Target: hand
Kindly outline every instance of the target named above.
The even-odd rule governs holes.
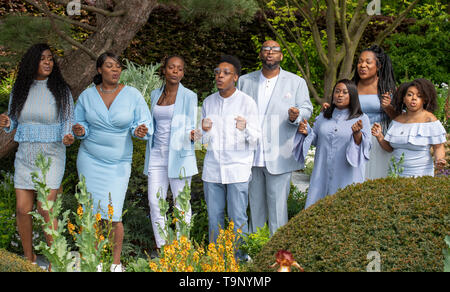
[[[136,137],[142,138],[147,134],[148,130],[148,129],[145,124],[142,124],[140,125],[136,128],[134,133]]]
[[[73,135],[72,134],[68,134],[64,136],[62,141],[65,146],[69,146],[73,144],[75,139]]]
[[[201,139],[202,135],[200,129],[194,129],[196,130],[191,130],[190,135],[191,142],[192,141],[197,141]]]
[[[75,124],[72,128],[73,131],[75,135],[81,137],[85,135],[85,128],[81,125],[77,123],[78,124]]]
[[[381,105],[382,108],[385,109],[391,105],[391,93],[389,92],[387,92],[382,94]]]
[[[238,116],[235,118],[236,124],[236,128],[242,131],[246,128],[246,122],[245,118],[241,117],[242,116]]]
[[[443,169],[445,167],[447,163],[445,159],[443,158],[439,159],[437,159],[435,163],[436,167],[436,169]]]
[[[371,130],[372,135],[376,137],[379,140],[383,138],[384,138],[382,132],[382,128],[380,124],[378,123],[374,123],[374,124]]]
[[[330,106],[330,104],[326,102],[324,102],[321,107],[320,111],[323,112],[325,112]]]
[[[306,119],[303,119],[303,121],[301,121],[298,128],[298,132],[299,132],[304,135],[308,135],[308,129],[307,131],[308,125],[308,121],[307,123]]]
[[[214,123],[212,123],[211,119],[207,118],[206,118],[202,120],[202,127],[203,131],[208,132],[210,129],[211,131],[212,125]]]
[[[293,122],[298,118],[299,114],[299,109],[295,107],[291,107],[291,109],[290,107],[288,111],[289,119],[292,123]]]
[[[357,122],[352,125],[352,130],[354,134],[359,133],[363,127],[362,120],[358,120]]]
[[[0,128],[6,128],[10,127],[10,119],[7,115],[3,114],[0,114]]]

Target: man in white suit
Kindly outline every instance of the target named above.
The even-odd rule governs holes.
[[[287,199],[289,194],[292,171],[300,169],[304,166],[296,162],[292,154],[293,140],[300,121],[311,117],[313,108],[309,96],[309,92],[305,80],[294,74],[283,70],[280,66],[283,56],[280,46],[276,41],[270,40],[263,43],[259,56],[263,64],[262,70],[255,71],[240,77],[237,85],[238,89],[254,98],[257,103],[262,131],[262,139],[259,143],[256,151],[252,169],[252,176],[249,186],[249,200],[251,216],[250,221],[250,231],[254,232],[268,221],[271,236],[280,227],[287,223],[288,219],[287,210]]]

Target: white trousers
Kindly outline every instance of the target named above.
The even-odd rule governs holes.
[[[148,196],[152,226],[157,247],[160,248],[165,244],[165,240],[160,235],[158,225],[164,229],[166,218],[160,214],[160,209],[158,204],[159,200],[157,196],[158,190],[160,193],[160,198],[166,199],[169,184],[173,195],[174,202],[176,202],[176,198],[183,189],[187,179],[189,186],[191,183],[191,177],[187,177],[182,179],[168,177],[168,167],[163,165],[158,165],[156,166],[150,165],[148,173]],[[188,224],[190,223],[192,211],[190,209],[187,213],[185,218]],[[174,205],[179,208],[179,203]]]

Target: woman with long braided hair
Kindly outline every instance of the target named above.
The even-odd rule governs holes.
[[[47,44],[34,44],[25,54],[22,58],[15,83],[10,96],[8,115],[0,114],[0,127],[9,132],[16,129],[14,140],[19,143],[14,165],[15,169],[14,182],[16,193],[16,217],[19,234],[21,239],[25,257],[32,262],[36,262],[36,256],[33,252],[32,243],[32,217],[28,214],[32,210],[36,194],[31,172],[40,172],[35,163],[37,157],[40,152],[47,158],[51,158],[51,165],[47,175],[47,185],[51,190],[48,199],[55,200],[64,174],[66,146],[70,145],[75,141],[72,134],[73,112],[73,101],[70,89],[64,79],[54,58],[50,48]],[[39,203],[37,203],[38,210],[48,222],[49,219],[48,213],[43,211]],[[46,234],[47,243],[51,245],[52,237]],[[52,223],[56,226],[56,222]]]
[[[392,104],[392,97],[396,89],[396,85],[393,68],[390,58],[381,47],[374,45],[363,50],[357,60],[356,71],[353,80],[357,86],[360,103],[363,112],[368,115],[371,125],[378,122],[382,127],[385,133],[391,121],[399,114]],[[365,173],[366,179],[375,179],[387,176],[391,157],[392,155],[382,149],[376,141],[375,137],[372,137],[372,148],[370,152],[370,159],[366,166],[366,171]]]

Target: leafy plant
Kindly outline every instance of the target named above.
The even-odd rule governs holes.
[[[8,249],[10,245],[16,230],[15,225],[15,192],[13,179],[13,175],[7,172],[1,171],[0,176],[2,179],[0,183],[0,248]]]
[[[447,244],[447,248],[443,250],[444,256],[444,272],[450,272],[450,237],[448,234],[445,238],[445,243]]]
[[[161,65],[157,63],[148,65],[138,65],[132,62],[125,58],[125,70],[121,73],[120,82],[138,89],[144,97],[146,101],[149,106],[151,105],[150,97],[151,91],[162,86],[163,82],[157,73],[160,66]]]
[[[394,178],[398,178],[403,171],[404,171],[404,167],[402,166],[404,162],[404,158],[405,154],[403,152],[399,160],[397,162],[394,156],[392,156],[391,161],[388,172],[388,177]]]
[[[261,250],[264,245],[270,240],[270,232],[267,223],[261,228],[257,228],[257,232],[249,234],[244,234],[243,239],[244,243],[242,244],[241,249],[247,253],[252,258],[256,256]]]
[[[64,234],[67,228],[70,235],[72,235],[76,245],[79,250],[80,258],[79,267],[81,271],[89,271],[94,272],[105,257],[105,253],[110,253],[112,247],[108,246],[112,222],[113,208],[111,204],[108,205],[108,221],[105,229],[101,225],[101,214],[93,214],[93,203],[90,193],[87,192],[85,178],[83,177],[77,186],[77,190],[75,196],[79,205],[75,215],[77,225],[74,225],[69,219],[69,214],[72,210],[67,210],[61,214],[62,208],[62,200],[60,196],[54,201],[47,200],[51,190],[46,184],[46,177],[51,164],[51,158],[46,159],[42,154],[39,154],[35,163],[42,173],[32,172],[32,178],[37,191],[37,199],[42,205],[42,210],[49,213],[49,220],[45,221],[44,217],[36,211],[31,213],[36,220],[40,223],[44,230],[52,239],[50,246],[42,241],[36,246],[37,250],[41,251],[50,263],[52,267],[52,271],[60,272],[65,271],[75,271],[77,264],[77,260],[76,253],[72,252],[71,248]],[[52,225],[56,220],[57,226]]]

